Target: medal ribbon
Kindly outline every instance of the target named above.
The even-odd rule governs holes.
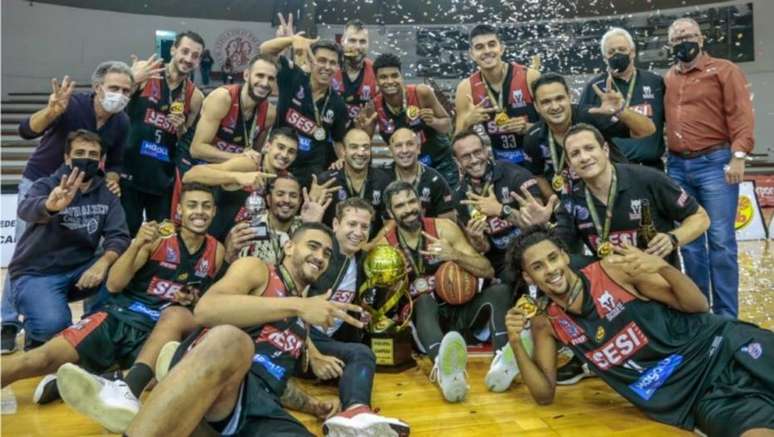
[[[324,128],[322,121],[321,112],[325,113],[331,94],[331,88],[329,87],[327,91],[326,97],[321,110],[318,109],[317,104],[312,94],[312,105],[314,110],[315,120],[319,128]]]
[[[500,91],[496,99],[494,95],[493,88],[484,76],[482,71],[481,77],[485,84],[485,88],[488,96],[493,105],[496,105],[495,109],[497,112],[504,111],[505,106],[503,100],[505,93],[503,89],[503,85],[507,76],[507,72],[508,64],[503,63],[506,67],[499,85],[500,87]]]
[[[420,232],[420,234],[416,250],[418,257],[418,262],[414,256],[414,250],[411,249],[403,237],[399,230],[397,232],[400,245],[407,257],[411,265],[413,270],[417,276],[423,275],[425,271],[424,258],[419,252],[424,246],[424,238]]]
[[[561,157],[557,158],[557,153],[556,149],[555,142],[553,135],[549,128],[547,126],[548,134],[548,142],[550,154],[554,165],[554,170],[555,176],[560,176],[564,168],[565,161],[566,155],[563,148],[562,149]]]
[[[368,174],[366,172],[366,177],[363,181],[363,183],[359,191],[356,191],[352,182],[345,169],[344,173],[345,179],[350,196],[358,197],[364,199],[365,194],[366,190],[365,190],[367,182]]]
[[[637,76],[637,70],[635,69],[633,74],[629,83],[627,94],[624,107],[625,108],[629,106],[632,98],[633,96],[634,88]],[[614,81],[612,81],[613,84],[620,93],[620,91]]]
[[[608,241],[612,219],[615,199],[617,195],[617,176],[615,168],[613,166],[612,173],[611,184],[610,184],[605,212],[605,221],[603,226],[601,223],[596,208],[593,201],[593,197],[587,186],[584,186],[586,204],[590,213],[591,217],[599,238],[597,244],[597,248]]]

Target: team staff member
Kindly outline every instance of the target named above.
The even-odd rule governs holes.
[[[431,217],[448,218],[455,221],[456,214],[452,199],[452,191],[447,182],[439,172],[419,161],[420,148],[419,135],[407,127],[397,129],[390,137],[388,146],[394,160],[386,170],[394,175],[394,180],[400,180],[410,183],[419,196],[424,216]]]
[[[573,177],[566,167],[566,158],[563,146],[566,133],[573,124],[585,123],[595,126],[603,135],[607,143],[611,148],[611,157],[614,161],[621,162],[626,160],[611,139],[625,137],[642,138],[655,133],[655,126],[652,120],[625,106],[624,97],[610,85],[604,93],[593,86],[600,98],[600,107],[592,108],[571,104],[569,88],[563,76],[553,73],[546,73],[532,84],[536,108],[542,119],[530,130],[525,140],[526,166],[537,178],[545,198],[549,198],[553,193],[561,194],[569,192]],[[555,168],[561,168],[562,172],[557,172]]]
[[[664,82],[662,77],[647,70],[636,68],[636,47],[630,34],[625,29],[614,27],[604,34],[599,45],[607,66],[607,71],[592,78],[586,85],[578,105],[596,107],[601,104],[600,98],[594,90],[594,86],[603,91],[607,90],[608,79],[612,77],[612,86],[625,97],[625,106],[651,119],[656,127],[655,133],[641,138],[612,138],[629,162],[649,166],[663,171],[664,167],[662,159],[665,149],[663,134],[664,124]]]
[[[768,330],[708,313],[709,303],[694,283],[662,258],[627,246],[614,255],[578,271],[573,269],[559,239],[537,227],[527,230],[517,240],[507,262],[525,281],[536,286],[546,297],[533,308],[515,307],[509,311],[506,320],[508,336],[524,381],[535,401],[541,405],[551,404],[556,394],[556,351],[557,341],[569,347],[613,389],[653,419],[688,430],[698,429],[711,436],[754,436],[771,435],[774,428],[774,376],[774,334]],[[534,345],[533,359],[522,346],[521,332],[529,318]]]
[[[709,226],[709,219],[706,212],[694,199],[663,173],[630,164],[613,164],[608,157],[609,149],[601,133],[591,125],[577,124],[569,129],[565,137],[565,150],[570,168],[580,179],[572,186],[572,192],[563,198],[557,214],[557,233],[566,243],[582,238],[587,247],[601,258],[612,253],[612,246],[638,245],[638,233],[643,217],[643,209],[647,203],[651,211],[653,223],[658,232],[643,250],[668,260],[673,266],[680,268],[676,250],[681,245],[688,244],[704,233]]]
[[[2,382],[7,385],[17,380],[57,371],[57,382],[62,396],[71,406],[97,420],[113,432],[123,432],[139,406],[137,398],[152,377],[152,369],[159,350],[166,340],[158,340],[155,350],[143,349],[143,355],[137,355],[161,318],[164,310],[174,303],[189,305],[212,283],[222,263],[224,249],[216,240],[206,234],[215,210],[214,197],[208,187],[186,184],[179,208],[183,220],[179,230],[167,229],[154,222],[145,223],[128,249],[116,262],[108,277],[107,288],[111,294],[104,310],[88,315],[34,351],[4,360]],[[106,381],[75,366],[60,366],[66,363],[76,363],[90,372],[102,372],[116,365],[126,368],[133,363],[145,369],[127,377],[127,383]]]
[[[513,282],[505,268],[504,256],[509,243],[520,231],[521,220],[518,199],[511,194],[516,193],[520,196],[529,193],[539,198],[540,194],[535,178],[524,168],[505,161],[493,161],[478,134],[472,131],[468,131],[455,135],[453,148],[456,160],[463,174],[460,186],[454,193],[454,203],[457,207],[458,222],[465,225],[465,231],[473,247],[480,253],[484,254],[494,268],[496,275],[501,281],[509,283]],[[549,219],[556,199],[544,206],[537,202],[533,220],[539,223],[544,223]]]
[[[373,100],[377,93],[377,83],[372,60],[367,58],[369,47],[369,34],[362,21],[358,20],[352,20],[346,24],[341,40],[343,52],[343,67],[336,72],[332,84],[333,88],[340,94],[345,101],[350,122],[356,120],[362,108]]]
[[[389,144],[391,137],[398,129],[406,127],[417,133],[421,144],[420,161],[427,166],[432,167],[442,174],[450,186],[456,187],[460,178],[452,157],[449,138],[451,127],[450,117],[439,101],[431,87],[423,84],[415,85],[404,85],[400,59],[393,54],[382,54],[373,62],[380,91],[374,101],[376,116],[367,121],[364,114],[362,124],[367,125],[366,130],[372,135],[376,126],[385,142]]]
[[[337,44],[327,41],[316,41],[309,40],[300,35],[274,38],[261,44],[260,52],[274,57],[290,46],[307,45],[311,43],[308,54],[310,69],[307,73],[284,56],[279,56],[280,69],[277,77],[279,94],[276,126],[287,126],[292,128],[298,133],[298,158],[291,168],[291,172],[298,177],[304,187],[310,186],[312,175],[321,173],[331,165],[342,152],[341,148],[348,121],[345,103],[339,94],[332,88],[331,83],[334,73],[338,69],[341,56],[341,49]]]
[[[175,152],[177,142],[194,123],[201,107],[204,96],[189,77],[198,68],[201,54],[204,48],[204,41],[200,35],[191,31],[178,33],[170,52],[172,59],[160,76],[148,72],[159,63],[152,58],[147,61],[135,62],[132,68],[137,88],[130,101],[127,110],[131,123],[130,138],[124,156],[124,173],[122,177],[122,203],[126,212],[128,227],[131,235],[135,235],[143,220],[143,215],[149,220],[160,221],[170,217],[175,169]]]
[[[709,232],[682,250],[686,271],[710,300],[714,313],[738,317],[738,288],[739,276],[735,224],[739,184],[743,180],[746,157],[754,148],[754,115],[747,81],[741,68],[728,61],[711,57],[702,50],[704,40],[699,25],[691,19],[678,19],[669,27],[669,41],[678,62],[665,75],[667,91],[665,100],[669,153],[667,166],[669,175],[690,194],[698,199],[709,213],[711,222]]]
[[[533,124],[539,120],[533,104],[533,83],[541,76],[537,70],[515,63],[502,62],[502,56],[505,50],[493,25],[481,24],[474,27],[469,34],[470,47],[469,54],[478,67],[477,71],[458,84],[455,98],[456,114],[455,133],[468,131],[476,125],[483,124],[490,139],[495,159],[520,164],[524,161],[524,136]]]
[[[380,229],[384,215],[384,209],[382,197],[384,190],[392,179],[384,169],[371,167],[371,138],[363,129],[355,128],[349,130],[344,138],[344,167],[340,170],[331,170],[320,175],[318,185],[316,176],[309,194],[313,199],[318,200],[324,191],[330,193],[331,201],[324,216],[323,223],[332,225],[335,215],[336,205],[348,198],[358,197],[364,199],[372,205],[376,212],[373,218],[373,226],[371,230],[373,234]],[[338,190],[333,191],[337,186]]]

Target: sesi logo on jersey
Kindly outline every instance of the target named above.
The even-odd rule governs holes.
[[[265,325],[262,330],[260,336],[256,339],[256,343],[263,342],[267,342],[279,350],[283,352],[287,353],[297,359],[300,355],[304,340],[299,337],[288,329],[281,331],[270,325]]]
[[[154,276],[151,280],[147,292],[152,295],[157,296],[165,300],[173,300],[176,292],[183,288],[183,284],[159,278]]]
[[[606,370],[613,366],[619,365],[623,363],[635,353],[643,347],[648,344],[648,339],[636,323],[632,321],[601,347],[586,353],[586,357],[594,363],[600,370]]]
[[[309,135],[313,135],[316,125],[316,123],[303,115],[297,111],[293,108],[289,108],[286,114],[286,121],[291,125],[302,132]]]
[[[144,119],[144,123],[148,124],[164,131],[170,134],[176,134],[177,131],[174,125],[167,119],[167,114],[160,112],[155,111],[153,108],[147,108]]]

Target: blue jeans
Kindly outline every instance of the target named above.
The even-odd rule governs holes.
[[[711,221],[708,231],[693,242],[682,247],[681,252],[687,273],[707,297],[715,314],[738,318],[738,293],[739,275],[737,255],[737,245],[734,226],[738,202],[739,184],[726,184],[724,167],[731,160],[731,152],[728,147],[691,159],[686,159],[670,154],[667,167],[668,173],[687,193],[695,197],[707,212]]]
[[[345,363],[343,373],[339,380],[339,394],[343,410],[358,403],[370,406],[373,382],[376,365],[375,356],[369,347],[362,343],[344,342],[335,340],[313,327],[310,330],[310,337],[321,354],[337,357]]]
[[[0,297],[0,312],[3,326],[8,325],[20,327],[18,319],[18,313],[10,298],[10,275],[6,273],[2,297]],[[35,181],[22,177],[18,186],[17,205],[21,202]],[[28,224],[19,218],[17,213],[15,224],[15,241],[18,243]]]
[[[11,280],[11,288],[10,299],[24,319],[23,325],[27,344],[39,344],[45,342],[67,327],[72,324],[72,316],[68,303],[72,301],[79,300],[95,292],[95,289],[85,290],[79,290],[74,287],[83,272],[93,264],[94,259],[68,272],[42,276],[22,275]]]

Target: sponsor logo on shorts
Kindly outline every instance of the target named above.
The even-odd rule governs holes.
[[[636,323],[632,321],[603,345],[595,350],[586,353],[586,357],[596,365],[601,370],[608,370],[610,367],[620,365],[642,348],[648,344],[648,339]]]
[[[742,352],[749,354],[752,358],[756,360],[760,358],[763,352],[763,349],[761,344],[757,342],[752,342],[747,345],[741,348]]]
[[[286,370],[286,369],[279,365],[275,363],[268,357],[262,354],[254,354],[252,362],[261,365],[267,372],[278,380],[283,380]]]
[[[715,353],[717,349],[723,341],[723,337],[721,336],[715,336],[708,352],[708,355],[711,357]]]
[[[160,317],[160,311],[154,310],[150,308],[139,302],[134,301],[128,308],[130,310],[136,313],[142,314],[150,318],[155,321],[158,321]]]
[[[677,354],[673,354],[662,360],[655,366],[646,370],[635,382],[629,385],[630,389],[644,400],[650,400],[659,388],[663,385],[682,362],[684,356]]]

